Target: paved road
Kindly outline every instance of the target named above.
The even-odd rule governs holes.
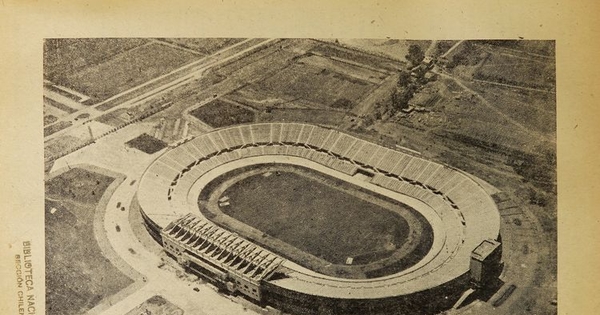
[[[152,83],[166,76],[194,67],[194,70],[188,74],[161,85],[148,92],[120,104],[106,111],[102,112],[95,109],[89,109],[78,112],[72,115],[78,115],[84,112],[90,113],[90,117],[84,120],[80,120],[73,123],[72,127],[66,128],[44,138],[45,142],[65,134],[78,127],[83,125],[87,121],[95,119],[102,115],[124,108],[128,108],[134,105],[141,100],[149,97],[153,97],[174,89],[194,79],[200,78],[206,71],[215,66],[241,56],[252,50],[275,41],[277,39],[266,39],[241,51],[229,56],[225,56],[225,52],[244,43],[253,39],[250,39],[231,46],[208,57],[184,66],[170,73],[147,82],[113,97],[105,102],[124,95],[133,92],[139,88]],[[66,119],[71,118],[72,114],[64,118]],[[103,103],[100,103],[93,106],[97,106]]]
[[[109,199],[106,208],[101,230],[107,238],[96,237],[99,242],[108,240],[108,244],[102,244],[101,248],[113,249],[105,253],[107,258],[116,266],[125,263],[147,280],[133,285],[141,288],[131,293],[131,288],[127,288],[111,298],[107,298],[94,308],[88,314],[106,314],[123,315],[152,296],[159,294],[183,309],[186,314],[208,314],[213,315],[242,314],[253,314],[253,312],[244,310],[242,305],[234,302],[216,292],[207,285],[193,284],[186,280],[177,278],[176,274],[172,271],[159,268],[160,258],[145,248],[135,235],[130,225],[127,211],[122,211],[115,206],[119,202],[126,207],[130,205],[138,184],[130,185],[133,179],[137,180],[151,162],[160,153],[149,155],[124,146],[123,142],[140,133],[152,129],[150,124],[139,123],[128,126],[118,132],[99,139],[96,143],[57,160],[54,166],[54,171],[67,167],[74,167],[79,164],[89,164],[123,174],[127,177],[116,189]],[[121,300],[112,302],[121,295],[126,295]],[[119,233],[116,229],[117,224],[121,228]],[[194,291],[192,287],[197,287],[199,291]]]

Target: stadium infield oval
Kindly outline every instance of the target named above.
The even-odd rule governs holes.
[[[191,212],[198,213],[197,199],[202,188],[224,172],[254,164],[276,163],[301,165],[339,178],[397,200],[413,208],[424,216],[432,227],[434,238],[432,247],[425,257],[412,267],[390,275],[369,279],[348,279],[323,275],[287,259],[282,265],[288,270],[285,278],[271,279],[268,285],[309,295],[345,299],[370,299],[405,295],[433,288],[458,278],[468,272],[471,251],[485,239],[497,238],[499,234],[499,215],[494,202],[481,186],[459,171],[401,152],[385,148],[338,131],[304,124],[274,123],[237,126],[213,131],[165,152],[149,167],[140,181],[138,199],[143,213],[154,229],[160,229],[181,216]],[[366,181],[350,175],[358,168],[368,170],[374,177]],[[218,153],[197,153],[211,151],[215,146]],[[293,137],[295,142],[285,141],[285,137]],[[315,133],[320,137],[315,146],[314,137]],[[194,162],[197,155],[206,156]],[[343,163],[335,162],[336,157]]]
[[[200,210],[203,215],[218,225],[235,232],[284,257],[322,274],[344,278],[373,278],[395,273],[414,265],[428,253],[433,241],[433,231],[426,219],[417,211],[393,199],[388,198],[335,177],[302,166],[285,164],[258,164],[240,168],[223,174],[204,187],[199,199]]]

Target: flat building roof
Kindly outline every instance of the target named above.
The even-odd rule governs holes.
[[[471,257],[479,260],[483,260],[493,253],[500,245],[500,242],[497,241],[492,239],[489,239],[485,240],[472,251],[471,256]]]

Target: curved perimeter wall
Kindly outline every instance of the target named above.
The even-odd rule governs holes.
[[[377,305],[394,305],[407,297],[440,290],[457,283],[462,283],[469,270],[470,254],[483,240],[499,238],[500,216],[494,201],[481,186],[461,171],[408,154],[387,148],[336,130],[306,124],[284,123],[243,125],[217,130],[195,138],[165,152],[150,165],[141,179],[137,198],[148,228],[154,236],[172,221],[190,212],[200,215],[195,202],[202,187],[224,171],[245,165],[260,163],[278,163],[301,164],[315,168],[326,168],[340,178],[350,181],[359,169],[372,174],[368,182],[362,181],[365,188],[385,190],[391,197],[412,199],[426,215],[434,228],[434,245],[428,255],[416,265],[399,273],[384,277],[364,280],[343,279],[324,276],[305,269],[292,262],[285,262],[286,278],[269,280],[264,283],[266,301],[286,310],[293,304],[307,311],[321,313],[347,305],[350,310],[374,311]],[[316,307],[302,307],[301,300]],[[380,301],[376,303],[368,303],[364,301]],[[284,300],[289,300],[287,309]]]

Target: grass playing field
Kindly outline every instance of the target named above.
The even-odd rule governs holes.
[[[409,233],[409,226],[403,216],[380,205],[358,197],[346,191],[334,188],[324,182],[318,181],[296,172],[277,171],[273,173],[261,173],[242,179],[228,188],[222,195],[229,197],[230,205],[220,207],[224,213],[295,247],[334,264],[345,264],[347,258],[351,257],[356,260],[355,264],[367,264],[390,255],[406,241]],[[411,211],[405,207],[404,212]]]

